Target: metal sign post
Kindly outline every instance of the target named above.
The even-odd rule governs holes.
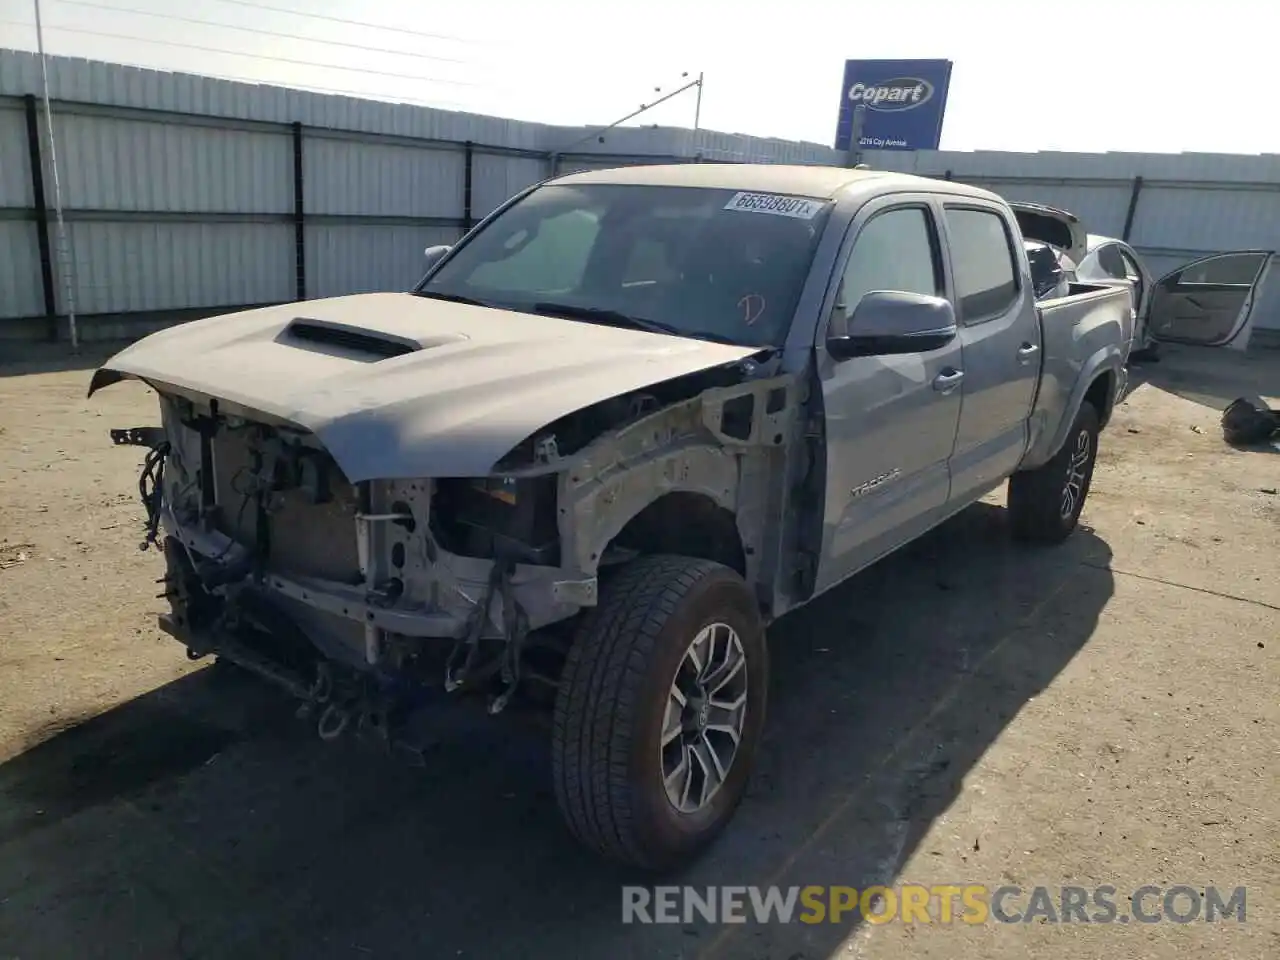
[[[866,105],[859,104],[854,108],[850,136],[849,146],[845,158],[845,166],[851,168],[856,167],[861,161],[862,152],[861,141],[865,125]]]

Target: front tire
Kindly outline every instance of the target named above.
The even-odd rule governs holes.
[[[668,870],[692,859],[715,838],[731,818],[744,793],[763,726],[768,682],[765,630],[752,594],[738,573],[713,561],[657,554],[632,561],[602,588],[600,604],[586,613],[568,653],[555,706],[552,751],[554,785],[558,803],[569,828],[579,841],[610,859],[649,870]]]
[[[1082,403],[1062,448],[1040,468],[1014,474],[1008,482],[1008,508],[1014,535],[1020,540],[1044,543],[1060,543],[1075,530],[1090,488],[1096,457],[1101,420],[1095,407],[1087,401]]]

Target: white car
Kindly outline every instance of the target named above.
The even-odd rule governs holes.
[[[1136,250],[1122,240],[1087,233],[1085,255],[1076,263],[1076,279],[1086,282],[1114,285],[1125,284],[1130,289],[1135,321],[1133,343],[1131,353],[1135,358],[1154,357],[1157,348],[1147,320],[1153,288],[1152,278]]]
[[[1273,256],[1273,251],[1247,250],[1215,254],[1189,262],[1155,281],[1140,253],[1124,240],[1089,233],[1076,215],[1044,204],[1011,202],[1024,237],[1054,246],[1064,255],[1064,268],[1082,282],[1128,286],[1132,296],[1134,327],[1130,356],[1135,360],[1154,359],[1158,343],[1164,341],[1223,347],[1233,342],[1246,327],[1257,290],[1261,288]]]

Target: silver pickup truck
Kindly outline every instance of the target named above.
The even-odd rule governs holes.
[[[148,446],[141,482],[149,541],[163,548],[170,607],[160,623],[197,658],[211,654],[270,678],[298,696],[326,739],[355,728],[397,742],[430,686],[480,694],[494,713],[515,699],[551,714],[554,791],[573,834],[607,856],[652,869],[689,860],[725,826],[743,795],[763,726],[769,679],[765,626],[857,573],[1007,481],[1011,529],[1021,537],[1053,543],[1072,533],[1089,490],[1098,438],[1125,383],[1131,316],[1126,290],[1073,284],[1066,296],[1036,302],[1015,215],[997,195],[968,186],[890,173],[822,167],[692,164],[584,172],[546,181],[513,197],[451,248],[430,248],[427,273],[413,291],[293,303],[191,322],[141,339],[94,372],[89,394],[126,377],[145,381],[158,392],[162,426],[113,430],[114,442]]]

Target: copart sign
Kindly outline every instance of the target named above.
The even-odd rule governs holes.
[[[864,107],[859,146],[863,149],[921,150],[938,148],[952,66],[949,60],[851,60],[846,63],[835,145],[837,149],[849,150],[858,106]]]

